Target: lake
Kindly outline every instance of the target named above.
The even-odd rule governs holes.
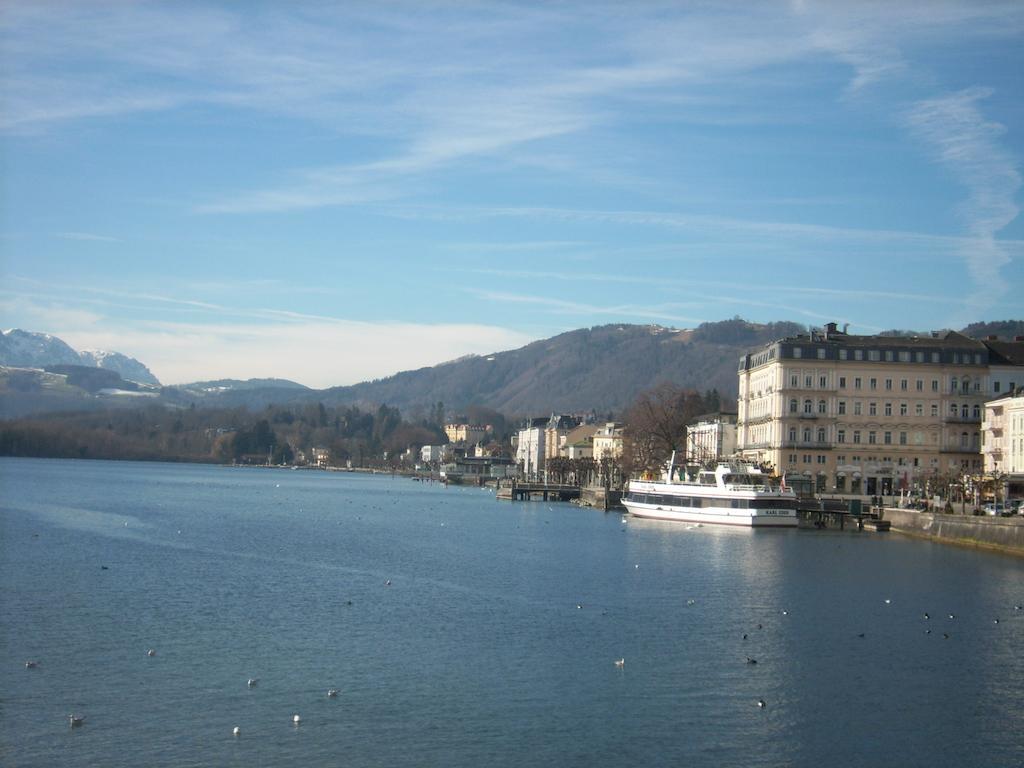
[[[794,530],[743,530],[639,520],[565,504],[496,502],[493,493],[376,475],[147,463],[0,459],[0,587],[3,630],[0,646],[0,763],[6,766],[784,766],[1024,766],[1024,610],[1024,559],[884,534]],[[82,727],[70,728],[69,713],[85,716]]]

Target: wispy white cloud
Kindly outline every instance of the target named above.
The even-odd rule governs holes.
[[[977,104],[992,93],[991,89],[971,88],[951,94],[918,102],[905,117],[912,131],[924,140],[936,159],[967,188],[968,197],[958,211],[971,235],[960,248],[975,288],[971,303],[972,310],[983,310],[992,299],[1006,294],[1009,289],[999,272],[1010,262],[1010,243],[999,241],[995,236],[1021,213],[1015,198],[1021,187],[1020,161],[1000,144],[1005,127],[984,117]]]
[[[92,242],[120,242],[119,238],[91,233],[79,232],[60,232],[55,235],[61,239]]]
[[[75,347],[114,349],[141,359],[165,385],[214,378],[242,378],[285,376],[309,386],[322,387],[350,384],[390,375],[399,371],[433,365],[468,354],[483,354],[518,347],[532,339],[507,329],[479,324],[441,324],[326,322],[312,320],[304,322],[233,324],[141,323],[130,327],[81,329],[76,326],[49,325],[53,332]]]

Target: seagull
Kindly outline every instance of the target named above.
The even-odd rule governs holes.
[[[247,681],[247,686],[251,688],[257,686],[259,682],[259,678],[249,678]]]
[[[620,668],[624,667],[624,658],[620,658],[620,659],[614,661],[615,666]]]
[[[240,735],[240,728],[239,726],[235,726],[232,731],[233,735],[237,737],[238,736]]]
[[[25,662],[25,668],[28,669],[33,669],[38,667],[38,662],[30,660]]]
[[[578,603],[576,606],[577,609],[582,609],[583,605]]]
[[[930,616],[927,612],[923,614],[923,618],[926,620],[930,619]]]
[[[788,611],[787,610],[783,610],[781,614],[785,616],[788,615]]]
[[[997,618],[992,622],[995,624],[999,624],[1000,622],[1001,621]]]
[[[332,688],[327,690],[327,697],[332,698],[336,698],[339,692],[338,689]]]
[[[948,616],[948,618],[952,620],[955,619],[955,615],[952,613],[951,612]]]
[[[747,640],[748,638],[748,636],[745,632],[742,637],[743,640]]]
[[[758,663],[757,660],[752,658],[748,656],[747,658],[746,656],[746,663],[748,664],[755,665]]]
[[[859,633],[858,636],[860,638],[865,638],[865,633]]]
[[[293,717],[293,721],[294,725],[298,726],[300,724],[301,720],[299,714],[295,714]]]
[[[156,652],[155,649],[149,649],[147,652],[147,656],[152,657],[156,656]]]
[[[884,602],[887,604],[891,604],[891,599],[887,598],[886,598]]]
[[[943,633],[944,640],[945,639],[949,639],[950,635],[947,633]]]
[[[688,599],[687,601],[687,605],[694,605],[696,602],[696,600],[694,599]]]
[[[762,709],[766,707],[766,703],[763,699],[759,699],[757,702],[757,706]]]
[[[83,725],[84,721],[84,716],[77,716],[73,714],[69,714],[69,719],[70,727],[74,728]]]
[[[385,586],[390,586],[391,584],[391,580],[389,579],[388,578],[385,582]]]

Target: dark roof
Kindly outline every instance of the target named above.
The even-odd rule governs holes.
[[[1024,366],[1024,342],[1017,341],[1013,342],[1007,341],[991,341],[987,340],[982,342],[990,351],[990,364],[999,365]]]

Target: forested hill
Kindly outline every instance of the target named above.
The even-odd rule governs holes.
[[[694,330],[683,331],[661,327],[614,324],[572,331],[513,350],[482,357],[476,356],[428,368],[405,372],[383,379],[308,394],[328,404],[361,403],[386,403],[403,409],[442,401],[449,410],[457,410],[474,403],[509,414],[594,410],[603,413],[627,408],[639,392],[663,380],[702,391],[715,389],[729,398],[735,398],[737,387],[737,365],[740,355],[754,347],[805,329],[800,325],[788,322],[756,324],[736,319],[703,324]]]

